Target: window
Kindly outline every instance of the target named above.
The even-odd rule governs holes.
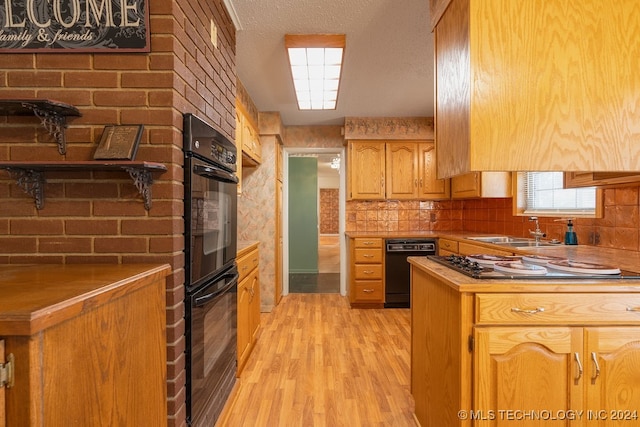
[[[564,189],[564,172],[518,172],[517,179],[518,199],[516,203],[520,215],[551,216],[594,217],[601,217],[601,192],[594,187],[572,188]]]

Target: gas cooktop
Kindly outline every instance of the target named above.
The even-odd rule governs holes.
[[[465,256],[452,255],[446,256],[428,256],[427,258],[446,266],[456,271],[476,279],[583,279],[640,279],[640,273],[622,270],[613,267],[605,266],[553,257],[538,256],[534,255],[526,256],[499,256],[483,254]]]

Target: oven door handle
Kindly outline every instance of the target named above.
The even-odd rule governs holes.
[[[239,277],[239,273],[232,273],[223,277],[231,279],[224,287],[215,291],[196,298],[194,302],[195,307],[199,307],[204,305],[221,295],[225,293],[230,289],[237,285]]]
[[[209,178],[224,182],[237,184],[239,181],[236,175],[234,174],[214,166],[210,166],[194,165],[194,172],[198,175],[207,178]]]

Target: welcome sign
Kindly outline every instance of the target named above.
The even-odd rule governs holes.
[[[105,52],[112,51],[123,52],[149,52],[149,20],[146,0],[0,0],[0,52],[24,53],[69,52]]]

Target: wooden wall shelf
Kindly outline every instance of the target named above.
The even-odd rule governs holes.
[[[44,206],[44,197],[45,171],[93,170],[122,170],[128,172],[138,190],[143,197],[145,209],[150,210],[152,202],[152,193],[151,189],[153,182],[152,172],[164,173],[167,169],[165,165],[159,163],[142,161],[56,161],[0,161],[0,169],[8,170],[11,176],[24,191],[34,197],[36,208],[41,210]]]
[[[65,136],[66,122],[66,118],[70,116],[78,117],[82,115],[77,108],[71,105],[57,101],[42,99],[0,99],[0,115],[14,115],[19,116],[34,115],[40,119],[43,127],[55,138],[58,145],[58,150],[60,154],[66,154],[66,140]]]

